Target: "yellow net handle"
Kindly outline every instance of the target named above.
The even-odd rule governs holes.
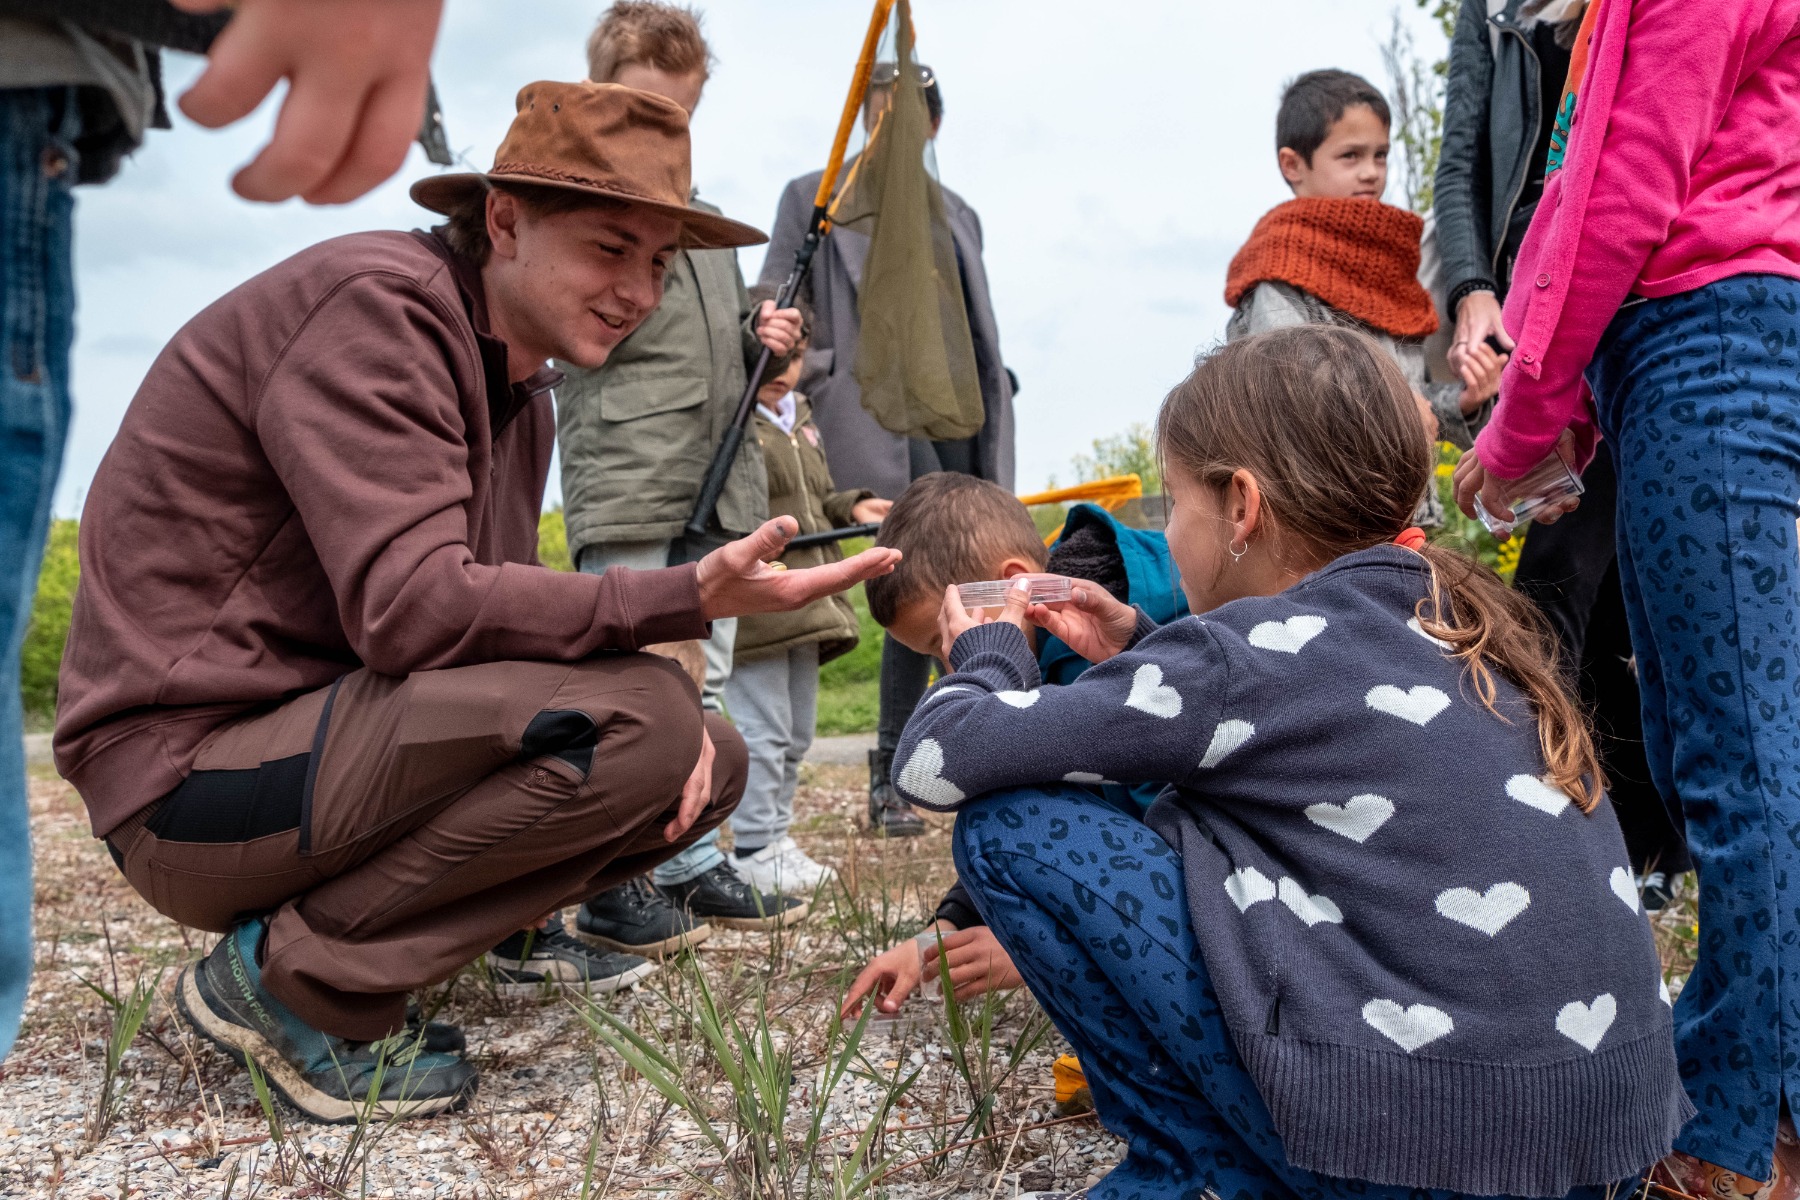
[[[1019,498],[1026,507],[1040,505],[1082,502],[1091,502],[1109,512],[1116,511],[1130,500],[1143,497],[1142,480],[1138,474],[1132,473],[1027,495]],[[1061,526],[1044,539],[1047,546],[1053,544],[1062,532]]]

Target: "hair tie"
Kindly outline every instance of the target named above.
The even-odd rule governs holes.
[[[1421,551],[1428,541],[1426,534],[1420,527],[1412,526],[1401,531],[1393,540],[1393,544],[1409,550],[1417,552]]]

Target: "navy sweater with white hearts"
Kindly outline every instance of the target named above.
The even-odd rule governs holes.
[[[911,802],[946,811],[994,789],[1103,780],[1172,782],[1146,819],[1181,855],[1195,935],[1224,1015],[1294,1164],[1336,1176],[1481,1194],[1560,1196],[1576,1185],[1616,1182],[1660,1158],[1693,1110],[1678,1081],[1667,992],[1610,804],[1585,814],[1545,780],[1536,722],[1522,694],[1498,677],[1500,719],[1481,705],[1459,662],[1417,627],[1413,612],[1430,587],[1422,557],[1386,545],[1343,557],[1277,596],[1246,599],[1158,628],[1068,686],[1040,689],[1036,659],[1017,628],[993,623],[965,632],[950,651],[954,671],[925,696],[903,735],[894,783]]]

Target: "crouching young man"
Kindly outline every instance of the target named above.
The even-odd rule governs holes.
[[[544,916],[652,867],[721,822],[742,792],[746,752],[730,726],[701,712],[693,684],[668,660],[632,652],[652,643],[704,638],[714,618],[792,609],[890,568],[896,552],[880,549],[830,567],[779,573],[766,566],[796,529],[778,522],[687,567],[590,575],[547,571],[536,563],[537,526],[553,438],[551,357],[594,367],[658,305],[664,266],[679,248],[760,242],[755,229],[690,207],[687,115],[667,99],[615,85],[529,84],[491,173],[433,177],[414,186],[414,199],[451,219],[431,233],[370,232],[321,243],[247,282],[190,321],[152,366],[95,481],[83,518],[80,583],[62,677],[56,756],[127,879],[161,913],[226,937],[178,980],[178,1007],[200,1032],[238,1060],[252,1059],[293,1104],[317,1120],[349,1120],[368,1102],[379,1112],[430,1113],[462,1103],[476,1084],[471,1066],[405,1027],[408,991],[448,977],[486,951],[503,980],[607,991],[643,970],[587,951]]]

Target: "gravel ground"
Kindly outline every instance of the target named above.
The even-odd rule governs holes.
[[[177,968],[210,946],[211,937],[173,924],[138,900],[88,833],[78,798],[55,778],[35,778],[31,790],[37,866],[38,970],[18,1047],[0,1068],[0,1196],[99,1198],[354,1196],[389,1197],[578,1197],[650,1193],[668,1197],[831,1196],[836,1171],[893,1200],[963,1196],[1008,1197],[1023,1189],[1084,1186],[1117,1162],[1120,1145],[1091,1119],[1054,1117],[1050,1064],[1063,1047],[1028,996],[1018,993],[954,1031],[942,1007],[920,1000],[896,1021],[871,1024],[854,1056],[842,1053],[848,1032],[830,1027],[837,996],[871,951],[918,930],[952,875],[947,820],[935,818],[927,836],[888,844],[858,835],[866,776],[852,766],[809,766],[795,833],[814,855],[839,867],[844,884],[808,921],[779,936],[723,933],[604,1008],[667,1052],[687,1086],[691,1108],[668,1101],[605,1044],[571,1002],[502,1000],[474,967],[421,1000],[464,1029],[483,1084],[471,1108],[457,1115],[364,1127],[310,1125],[278,1106],[273,1122],[258,1104],[247,1075],[187,1030],[168,1001]],[[725,1014],[792,1071],[787,1105],[746,1104],[727,1078],[749,1055],[714,1051],[695,1017],[702,982]],[[102,1112],[114,1005],[140,983],[156,988],[146,1020],[119,1063],[110,1104]],[[823,1098],[819,1081],[840,1057],[848,1068]],[[723,1155],[699,1123],[703,1117],[731,1153]],[[810,1153],[805,1143],[816,1114],[819,1132]]]

